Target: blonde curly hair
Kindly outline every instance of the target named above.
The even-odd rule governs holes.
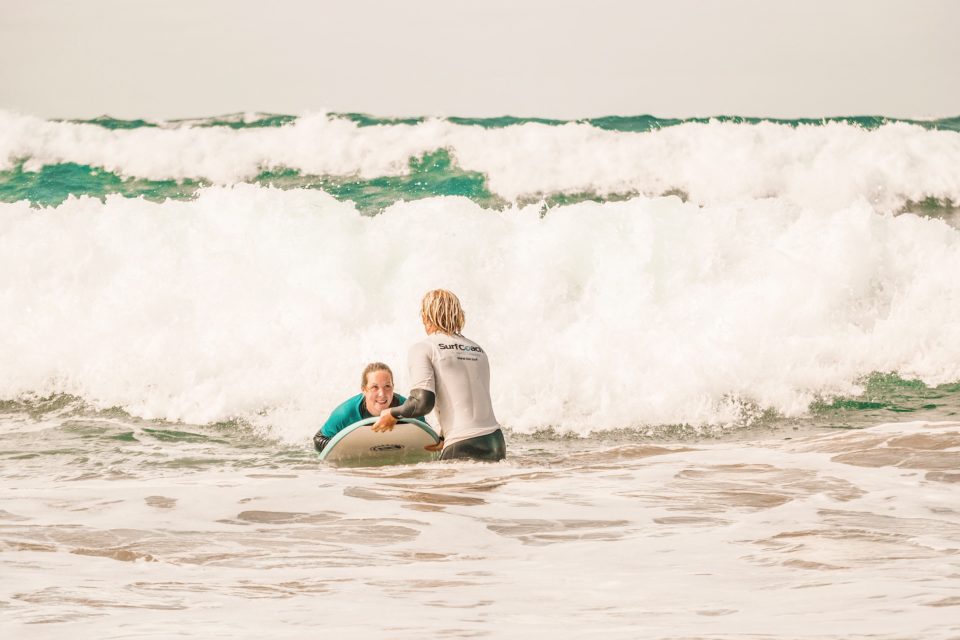
[[[442,332],[449,335],[460,335],[465,323],[465,316],[459,300],[456,295],[445,289],[436,289],[427,292],[422,299],[421,310],[421,316],[424,321],[432,325]]]

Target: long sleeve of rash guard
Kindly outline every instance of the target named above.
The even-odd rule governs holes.
[[[390,410],[391,414],[396,418],[419,418],[429,413],[433,410],[435,403],[435,393],[424,389],[413,389],[403,404]]]

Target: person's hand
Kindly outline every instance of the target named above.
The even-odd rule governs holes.
[[[397,420],[391,413],[389,408],[382,411],[377,422],[372,427],[373,432],[383,432],[392,431],[397,422]]]
[[[443,446],[443,439],[434,444],[424,446],[424,450],[432,452],[438,452],[442,450]]]

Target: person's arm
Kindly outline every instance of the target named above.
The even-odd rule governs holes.
[[[398,419],[407,418],[419,418],[433,410],[435,403],[435,393],[424,389],[413,389],[403,404],[399,406],[385,409],[381,413],[377,422],[373,425],[372,430],[377,432],[392,431]]]
[[[383,410],[377,423],[372,427],[375,432],[382,432],[392,430],[398,419],[409,418],[420,418],[433,410],[435,403],[435,393],[424,389],[413,389],[405,402],[399,406]],[[433,452],[441,451],[444,443],[444,438],[441,434],[437,443],[425,446],[424,449]]]
[[[431,348],[429,344],[422,342],[412,346],[408,356],[411,384],[412,389],[406,401],[401,406],[382,410],[379,420],[372,427],[373,431],[378,432],[393,430],[398,418],[410,418],[424,416],[433,409],[435,402],[435,385],[433,365],[431,359]]]
[[[435,394],[431,391],[424,389],[413,389],[402,405],[387,409],[394,418],[420,418],[430,413],[433,409],[435,405]]]
[[[313,437],[313,441],[315,449],[319,454],[323,449],[329,442],[330,438],[325,437],[319,430]]]
[[[350,424],[349,419],[335,411],[327,420],[321,429],[316,434],[330,439],[349,424]]]
[[[315,447],[318,452],[340,431],[354,422],[359,419],[359,413],[352,410],[361,396],[354,396],[337,406],[320,429],[316,433],[313,438]]]

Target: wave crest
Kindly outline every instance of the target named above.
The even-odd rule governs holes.
[[[467,332],[491,353],[495,407],[502,421],[521,432],[552,426],[579,432],[654,424],[714,424],[738,420],[744,406],[798,416],[823,395],[854,392],[859,378],[874,371],[897,371],[933,384],[960,379],[960,326],[954,320],[960,301],[958,231],[934,219],[879,215],[867,204],[814,212],[773,199],[704,208],[669,197],[559,206],[544,216],[539,206],[487,210],[466,198],[446,197],[393,205],[372,218],[322,192],[240,186],[200,188],[194,201],[156,203],[119,197],[69,199],[56,208],[33,209],[26,203],[0,205],[0,360],[0,399],[26,394],[72,394],[101,407],[123,407],[137,416],[204,423],[237,417],[274,426],[281,435],[299,439],[349,393],[363,364],[378,359],[394,365],[399,390],[406,390],[405,351],[421,334],[416,312],[423,290],[440,286],[458,292],[468,312]]]
[[[509,204],[553,196],[588,193],[600,197],[683,193],[692,203],[715,207],[748,199],[778,198],[799,207],[838,208],[865,202],[880,212],[900,211],[910,201],[960,202],[960,133],[903,122],[887,122],[871,128],[840,120],[815,125],[729,120],[688,121],[668,127],[637,131],[603,128],[590,122],[548,123],[532,121],[489,127],[431,118],[372,124],[330,114],[305,115],[291,120],[280,117],[256,117],[249,126],[210,126],[209,122],[191,122],[172,127],[138,125],[109,128],[90,123],[55,122],[0,111],[0,170],[10,172],[19,166],[28,172],[66,163],[106,170],[122,178],[224,185],[254,181],[266,172],[293,171],[301,175],[364,180],[411,175],[411,161],[445,151],[459,171],[483,175],[487,192]],[[408,199],[402,189],[393,198]]]

